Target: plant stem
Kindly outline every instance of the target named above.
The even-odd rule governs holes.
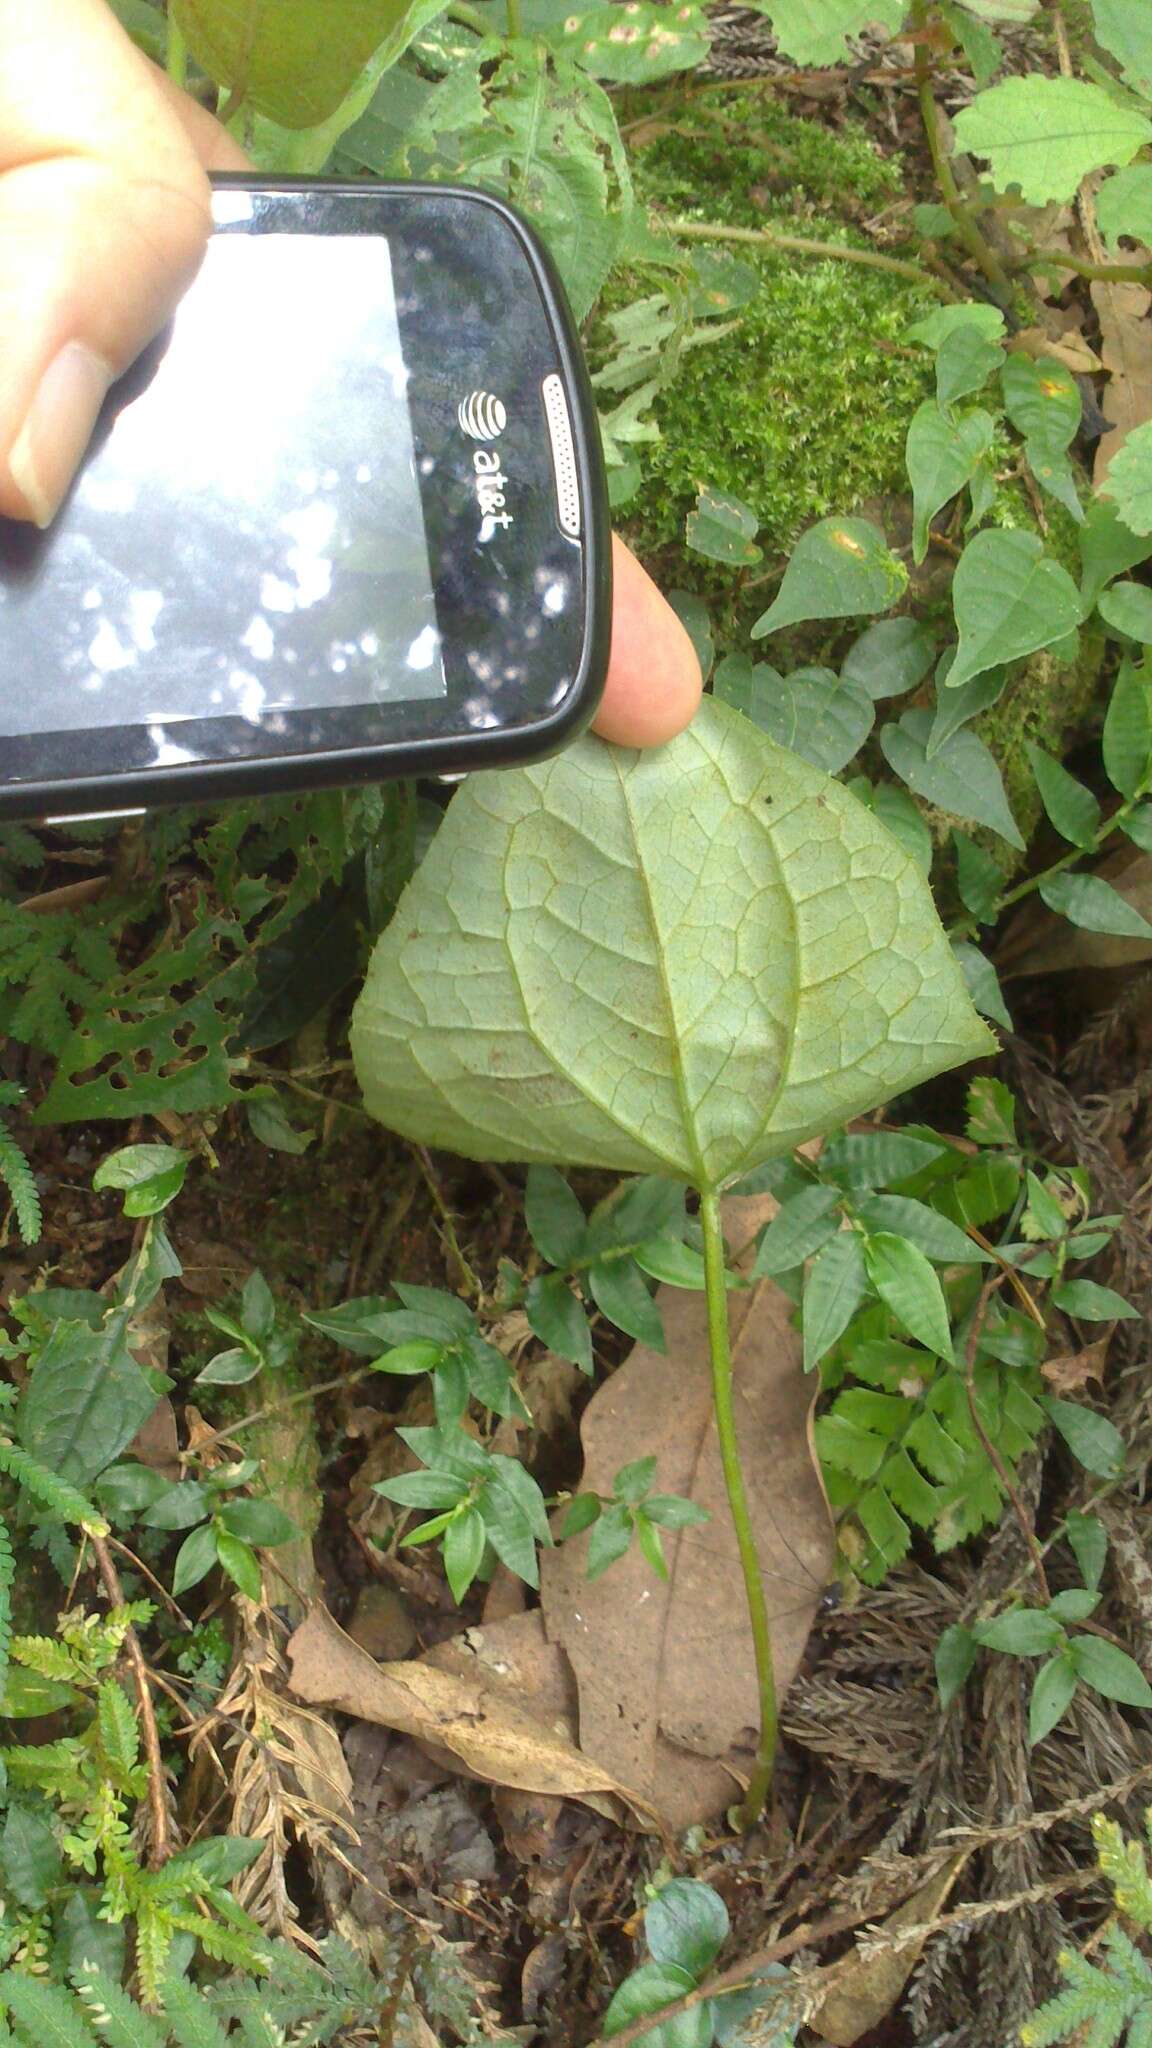
[[[453,0],[447,11],[449,19],[471,30],[486,41],[493,33],[493,25],[478,7],[468,4],[468,0]]]
[[[1004,306],[1010,304],[1013,294],[1011,282],[999,259],[966,209],[950,162],[941,142],[938,111],[934,95],[929,56],[925,35],[928,26],[929,0],[913,0],[911,25],[916,37],[914,48],[916,86],[922,121],[936,179],[944,202],[956,225],[957,233]]]
[[[167,74],[173,83],[182,90],[186,90],[188,67],[188,50],[185,36],[170,12],[168,20],[166,63]]]
[[[522,36],[523,29],[520,0],[505,0],[507,20],[507,32],[510,39]]]
[[[1036,248],[1025,260],[1023,267],[1029,271],[1042,268],[1064,269],[1090,281],[1103,281],[1138,284],[1147,288],[1152,286],[1152,265],[1096,262],[1078,258],[1061,251]]]
[[[896,274],[918,283],[950,302],[956,298],[946,281],[930,273],[920,264],[847,245],[794,236],[766,228],[754,229],[714,223],[673,220],[662,223],[677,237],[719,242],[735,242],[777,251],[858,264]]]
[[[133,1673],[137,1694],[140,1730],[147,1768],[147,1797],[152,1827],[148,1861],[150,1870],[160,1869],[172,1852],[166,1797],[166,1782],[158,1730],[153,1707],[148,1670],[135,1628],[127,1627],[124,1638],[124,1648]],[[106,1541],[90,1532],[88,1534],[106,1596],[112,1609],[125,1606],[124,1592]]]
[[[700,1220],[702,1225],[710,1358],[716,1427],[726,1491],[742,1569],[754,1649],[760,1707],[760,1735],[756,1759],[749,1785],[737,1813],[737,1823],[743,1830],[752,1826],[762,1811],[771,1779],[777,1740],[777,1709],[768,1610],[741,1468],[733,1400],[733,1377],[728,1315],[725,1258],[719,1199],[715,1192],[701,1192]]]

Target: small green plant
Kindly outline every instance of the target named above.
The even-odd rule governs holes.
[[[747,1986],[707,1996],[708,1980],[729,1932],[729,1916],[721,1896],[706,1883],[676,1877],[656,1891],[644,1911],[644,1931],[650,1957],[624,1979],[614,1994],[601,2025],[607,2039],[651,2015],[657,2023],[637,2037],[643,2048],[711,2048],[712,2042],[736,2043],[745,2038],[765,2043],[767,2048],[791,2048],[796,2036],[786,1971],[778,1967],[754,1974]],[[659,2014],[671,2005],[678,2009],[662,2022]]]
[[[1126,1920],[1142,1936],[1152,1935],[1152,1883],[1146,1853],[1138,1842],[1126,1839],[1116,1824],[1097,1814],[1092,1823],[1098,1866],[1111,1891],[1116,1915],[1105,1928],[1096,1961],[1067,1949],[1059,1958],[1066,1987],[1038,2009],[1021,2030],[1022,2048],[1051,2048],[1058,2042],[1083,2042],[1091,2048],[1116,2048],[1122,2039],[1131,2048],[1140,2048],[1152,2035],[1152,1964],[1121,1923]],[[1152,1847],[1152,1810],[1146,1817],[1148,1840]]]
[[[635,1537],[646,1560],[661,1577],[668,1579],[668,1568],[659,1531],[664,1528],[673,1531],[700,1524],[708,1519],[707,1513],[691,1501],[673,1494],[654,1494],[651,1490],[656,1474],[657,1460],[650,1456],[623,1466],[614,1476],[612,1496],[606,1499],[592,1492],[578,1494],[568,1508],[560,1532],[564,1540],[591,1527],[592,1533],[588,1551],[587,1576],[593,1580],[626,1553]]]
[[[26,1245],[35,1245],[41,1237],[42,1221],[40,1198],[31,1166],[19,1144],[0,1116],[0,1179],[8,1191],[17,1228]],[[0,1111],[16,1107],[22,1099],[23,1090],[11,1082],[0,1082]]]
[[[1067,1711],[1080,1684],[1104,1698],[1135,1707],[1152,1708],[1152,1689],[1137,1663],[1104,1631],[1069,1633],[1076,1624],[1088,1625],[1100,1602],[1099,1588],[1107,1551],[1107,1535],[1097,1517],[1072,1512],[1065,1521],[1065,1533],[1081,1572],[1083,1584],[1047,1597],[1042,1604],[1016,1605],[969,1628],[959,1623],[946,1630],[937,1647],[936,1666],[942,1706],[949,1706],[973,1669],[980,1648],[1020,1657],[1044,1659],[1032,1682],[1028,1741],[1034,1745],[1051,1732]]]

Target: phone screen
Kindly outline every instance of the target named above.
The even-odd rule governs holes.
[[[339,233],[311,240],[305,292],[301,290],[299,236],[266,232],[258,237],[217,234],[169,336],[124,383],[52,542],[52,608],[36,603],[36,576],[7,585],[4,607],[5,671],[21,683],[0,693],[0,733],[14,735],[129,725],[149,727],[161,758],[178,759],[181,722],[225,716],[274,727],[277,714],[443,697],[446,685],[388,239]]]

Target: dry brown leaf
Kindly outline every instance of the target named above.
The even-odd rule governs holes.
[[[451,1757],[466,1770],[487,1782],[589,1801],[606,1792],[637,1812],[646,1813],[645,1803],[607,1770],[576,1749],[569,1736],[529,1711],[512,1683],[481,1667],[466,1675],[441,1670],[426,1662],[408,1661],[378,1665],[347,1636],[324,1608],[317,1606],[287,1644],[294,1693],[312,1706],[325,1706],[393,1728]]]
[[[544,1554],[542,1601],[548,1636],[569,1654],[579,1687],[581,1746],[654,1803],[669,1825],[677,1829],[720,1813],[732,1802],[754,1751],[759,1715],[753,1654],[740,1567],[726,1499],[714,1424],[705,1307],[702,1295],[666,1287],[659,1294],[669,1349],[665,1357],[640,1345],[593,1399],[583,1420],[584,1488],[610,1495],[616,1471],[634,1458],[657,1455],[656,1489],[686,1496],[710,1512],[710,1523],[665,1537],[672,1579],[660,1581],[635,1547],[592,1584],[585,1577],[587,1537]],[[792,1306],[783,1292],[768,1282],[730,1297],[738,1431],[749,1502],[774,1630],[774,1664],[780,1696],[796,1672],[835,1554],[834,1532],[810,1441],[810,1414],[815,1386],[803,1375],[799,1339],[790,1326]],[[725,1226],[734,1250],[745,1247],[775,1207],[770,1198],[740,1198],[725,1204]]]
[[[1152,324],[1147,317],[1152,306],[1152,295],[1141,285],[1096,281],[1089,289],[1100,323],[1102,360],[1110,375],[1102,397],[1102,409],[1110,427],[1097,444],[1093,475],[1098,489],[1129,433],[1152,417]]]
[[[1077,1352],[1050,1358],[1041,1365],[1042,1376],[1056,1395],[1082,1393],[1090,1381],[1102,1386],[1106,1361],[1111,1342],[1111,1330]]]
[[[1009,353],[1018,352],[1026,353],[1035,359],[1049,357],[1061,363],[1074,374],[1094,374],[1103,367],[1100,358],[1076,329],[1070,328],[1058,335],[1053,335],[1039,325],[1021,330],[1011,337],[1007,345]]]
[[[1072,925],[1034,899],[1023,908],[1006,932],[996,953],[996,965],[1002,976],[1021,977],[1073,970],[1097,971],[1135,966],[1152,958],[1152,939],[1130,938],[1088,931]],[[1104,861],[1093,871],[1109,882],[1130,905],[1152,922],[1152,857],[1124,848]]]
[[[919,1940],[864,1951],[837,1978],[836,1985],[812,2015],[809,2025],[836,2048],[847,2048],[878,2027],[898,2002],[928,1937],[926,1930]],[[926,1926],[937,1917],[966,1859],[966,1853],[958,1855],[885,1920],[878,1931],[881,1935],[905,1928]]]

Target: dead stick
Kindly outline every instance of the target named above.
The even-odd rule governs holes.
[[[970,1415],[981,1444],[1012,1506],[1030,1556],[1042,1600],[1046,1606],[1051,1597],[1042,1556],[1033,1527],[1005,1461],[987,1433],[979,1413],[974,1384],[974,1370],[979,1340],[992,1296],[1006,1277],[1000,1273],[985,1282],[976,1306],[966,1345],[965,1382]]]
[[[171,1849],[165,1791],[165,1775],[146,1662],[135,1629],[129,1624],[123,1642],[132,1668],[137,1691],[142,1738],[148,1770],[148,1800],[152,1823],[152,1837],[148,1860],[150,1869],[159,1869],[168,1859]],[[96,1558],[101,1580],[110,1606],[123,1609],[127,1604],[117,1570],[105,1540],[89,1531],[88,1535]]]

